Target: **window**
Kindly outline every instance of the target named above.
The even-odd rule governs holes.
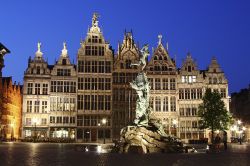
[[[175,84],[175,78],[171,78],[170,81],[170,90],[175,90],[176,89]]]
[[[164,97],[163,104],[163,112],[165,112],[169,111],[168,108],[168,97]]]
[[[34,106],[34,111],[35,113],[39,113],[39,111],[40,101],[35,101]]]
[[[226,89],[224,88],[222,89],[220,89],[221,95],[222,98],[226,98]]]
[[[56,81],[51,81],[51,92],[56,92]]]
[[[198,125],[197,121],[192,121],[192,128],[197,128],[198,126]]]
[[[43,88],[42,93],[43,95],[47,95],[48,93],[48,84],[43,84]]]
[[[86,46],[85,49],[85,54],[86,56],[90,56],[91,54],[91,46]]]
[[[57,69],[57,76],[70,76],[71,74],[71,70],[69,69]]]
[[[213,84],[217,84],[217,78],[213,78]]]
[[[111,97],[109,96],[105,96],[105,110],[110,110],[111,106],[110,108]]]
[[[155,90],[161,90],[161,79],[160,78],[156,78],[155,81]]]
[[[47,123],[47,119],[46,118],[42,118],[41,121],[41,125],[46,125]]]
[[[209,84],[212,84],[212,79],[213,78],[209,77]]]
[[[105,65],[104,61],[99,61],[99,71],[97,72],[101,73],[104,73],[104,63]]]
[[[79,59],[78,64],[78,72],[84,72],[84,61],[80,61]]]
[[[77,126],[83,126],[83,116],[77,116]]]
[[[50,123],[55,123],[55,118],[56,117],[52,116],[50,118]]]
[[[31,118],[26,118],[26,120],[25,124],[27,125],[31,125]]]
[[[27,112],[30,113],[32,112],[32,101],[27,101]]]
[[[105,73],[110,73],[111,71],[111,62],[110,61],[106,61],[105,64]]]
[[[75,117],[70,117],[70,123],[73,124],[75,123]]]
[[[84,78],[80,77],[78,79],[78,88],[79,90],[83,90],[84,88]]]
[[[40,84],[39,83],[35,83],[35,94],[38,95],[40,94]]]
[[[90,116],[84,116],[84,126],[90,126]]]
[[[192,116],[197,116],[197,108],[192,108]]]
[[[155,100],[155,111],[160,112],[161,110],[161,98],[160,97],[156,97]]]
[[[180,116],[184,116],[185,115],[184,112],[184,108],[180,108],[179,110],[180,114]]]
[[[58,116],[57,118],[56,116],[56,123],[62,123],[62,117]]]
[[[42,113],[47,113],[47,101],[42,101]]]
[[[191,116],[191,108],[186,108],[186,116]]]
[[[67,64],[67,60],[65,59],[62,60],[62,65],[66,65]]]
[[[191,66],[188,66],[188,72],[191,72]]]
[[[104,110],[104,96],[103,95],[99,95],[98,98],[98,110]]]
[[[185,89],[185,99],[190,99],[190,89]]]
[[[111,88],[111,79],[109,78],[105,78],[105,90],[110,90]]]
[[[69,117],[63,117],[63,123],[69,123]]]
[[[184,90],[183,89],[179,89],[179,99],[184,99]]]
[[[196,89],[191,89],[191,99],[196,99]]]
[[[175,97],[171,97],[170,100],[170,108],[171,112],[175,112],[176,110],[176,101]]]
[[[163,84],[163,90],[168,90],[168,80],[169,79],[165,78],[162,80]]]
[[[197,90],[197,97],[198,99],[202,99],[202,89],[200,88],[198,89]]]
[[[33,88],[33,83],[28,83],[27,92],[27,94],[32,94]]]
[[[37,74],[40,74],[40,66],[37,66]]]

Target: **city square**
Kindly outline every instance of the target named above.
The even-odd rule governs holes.
[[[207,154],[202,152],[192,153],[184,153],[180,154],[172,153],[164,154],[160,153],[146,154],[140,154],[128,153],[126,154],[112,153],[84,152],[80,150],[75,149],[76,144],[63,144],[31,143],[5,143],[0,145],[0,165],[20,165],[34,166],[38,165],[65,166],[70,165],[105,166],[118,166],[116,165],[124,166],[128,165],[143,166],[151,166],[155,165],[160,166],[184,166],[186,165],[197,166],[201,165],[206,166],[214,165],[223,166],[248,166],[250,162],[250,145],[248,144],[241,145],[237,144],[232,144],[227,152],[222,151],[218,153]]]
[[[45,1],[38,3],[28,2],[4,3],[4,13],[0,17],[5,23],[0,32],[0,165],[170,165],[174,166],[185,165],[250,165],[248,157],[250,150],[250,111],[249,56],[250,22],[247,18],[250,14],[250,3],[241,0],[237,2],[218,2],[214,0],[206,3],[188,2],[177,3],[160,0],[145,2],[136,2],[129,0],[123,3],[119,2],[108,3],[95,0],[83,2],[79,0],[73,3],[68,1],[54,2]]]

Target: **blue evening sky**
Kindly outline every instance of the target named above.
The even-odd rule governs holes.
[[[133,30],[134,37],[140,44],[149,43],[150,47],[157,47],[157,35],[162,33],[164,45],[168,41],[170,55],[173,59],[175,57],[179,68],[188,51],[192,54],[193,58],[196,59],[199,69],[206,69],[210,62],[212,56],[215,56],[218,60],[229,81],[229,92],[239,91],[239,89],[247,87],[250,82],[250,1],[248,0],[150,0],[143,1],[129,0],[40,0],[42,1],[28,0],[22,1],[16,0],[1,1],[0,20],[0,41],[12,52],[5,57],[5,67],[3,71],[4,76],[13,76],[14,80],[22,83],[23,73],[27,66],[27,61],[29,56],[33,57],[37,49],[37,42],[41,40],[44,57],[52,64],[60,55],[63,41],[66,41],[71,59],[76,59],[77,50],[80,46],[80,40],[85,38],[88,26],[90,26],[93,12],[97,12],[101,15],[99,23],[104,33],[105,39],[110,42],[113,48],[117,51],[117,45],[118,41],[122,41],[124,30]]]

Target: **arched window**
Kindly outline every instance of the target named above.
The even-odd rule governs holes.
[[[158,60],[158,57],[156,56],[154,56],[154,60]]]
[[[159,60],[162,60],[162,56],[159,56]]]

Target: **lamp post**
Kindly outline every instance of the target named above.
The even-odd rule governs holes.
[[[103,129],[103,144],[105,144],[105,128],[107,121],[104,117],[102,120],[102,125],[104,126]]]

